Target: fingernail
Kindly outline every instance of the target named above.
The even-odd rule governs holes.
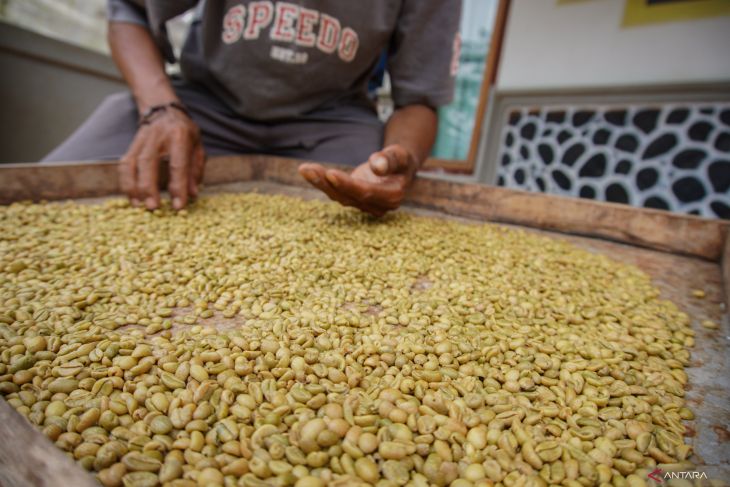
[[[388,162],[386,158],[382,156],[377,156],[372,162],[373,166],[379,171],[383,172],[387,171],[388,167]]]
[[[320,178],[317,172],[316,172],[312,170],[306,170],[305,169],[304,174],[307,180],[314,184],[316,184],[320,182]]]
[[[335,187],[339,185],[339,182],[336,176],[332,173],[329,173],[329,172],[325,175],[327,180]]]
[[[139,207],[141,203],[139,199],[135,198],[132,198],[130,201],[133,207]]]
[[[178,197],[174,197],[172,202],[173,204],[173,208],[177,210],[181,209],[183,205],[182,204],[182,199]]]
[[[147,208],[151,210],[156,208],[156,203],[155,198],[151,197],[149,197],[145,200],[145,204]]]

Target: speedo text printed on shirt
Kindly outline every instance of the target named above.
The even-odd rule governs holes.
[[[305,50],[298,50],[285,46],[293,43],[296,47],[315,48],[320,52],[336,56],[344,62],[351,62],[355,58],[359,45],[359,38],[357,32],[349,26],[343,26],[340,20],[325,13],[289,2],[255,1],[247,6],[240,4],[232,6],[224,15],[221,39],[226,44],[258,39],[262,35],[267,36],[273,41],[284,45],[271,45],[270,57],[277,61],[299,64],[307,63],[309,53]]]

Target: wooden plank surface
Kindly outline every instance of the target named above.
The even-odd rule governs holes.
[[[0,204],[6,204],[16,201],[31,200],[35,201],[44,200],[57,200],[78,197],[91,197],[115,194],[119,192],[117,176],[117,163],[112,161],[59,164],[24,163],[20,164],[0,164]]]
[[[422,164],[421,171],[429,172],[447,172],[450,174],[472,174],[475,165],[467,160],[442,159],[436,158],[429,158]]]
[[[53,487],[62,486],[85,487],[100,487],[95,479],[78,466],[10,406],[5,400],[0,397],[0,452],[0,487],[23,487],[31,485],[35,487]]]
[[[652,249],[700,257],[718,262],[722,255],[730,222],[583,199],[569,198],[497,187],[448,181],[422,176],[416,180],[407,195],[406,203],[453,215],[514,224],[611,240]],[[116,165],[113,161],[69,164],[17,164],[0,166],[0,204],[26,199],[60,199],[109,195],[118,193]],[[250,155],[246,156],[227,156],[210,159],[207,164],[205,181],[208,185],[236,181],[259,180],[273,181],[296,186],[308,186],[298,173],[297,168],[302,161],[269,156]]]
[[[725,302],[730,309],[730,227],[726,233],[724,248],[721,265],[722,271],[724,289],[725,297]]]
[[[720,257],[728,222],[719,220],[712,220],[662,211],[604,202],[519,191],[498,187],[443,181],[421,178],[414,185],[407,198],[410,203],[451,214],[473,217],[498,222],[504,222],[580,235],[591,236],[674,253],[699,256],[716,262]]]
[[[0,164],[0,204],[7,204],[14,201],[31,200],[58,200],[76,198],[101,197],[120,193],[117,170],[119,164],[115,161],[92,161],[90,162],[62,163],[38,163]],[[212,158],[207,162],[204,183],[213,185],[230,182],[251,180],[256,167],[261,163],[258,156],[235,158]],[[162,180],[167,179],[164,174]]]

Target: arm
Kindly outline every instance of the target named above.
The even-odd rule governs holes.
[[[326,170],[317,164],[303,164],[299,172],[313,185],[327,194],[330,198],[348,206],[353,206],[377,216],[399,206],[418,169],[427,157],[434,142],[437,125],[435,108],[449,103],[452,99],[459,45],[458,33],[461,5],[460,0],[404,0],[388,50],[388,68],[391,78],[393,100],[397,108],[385,127],[384,148],[371,155],[367,161],[348,174],[337,170]]]
[[[414,174],[421,166],[430,153],[435,140],[438,123],[437,113],[430,107],[423,105],[409,105],[395,110],[393,114],[386,124],[384,138],[384,153],[389,146],[399,145],[410,159],[409,166],[412,165]],[[380,174],[386,174],[381,161]],[[370,161],[381,154],[377,153],[370,157]],[[398,162],[392,160],[393,158],[388,159],[393,163]],[[392,151],[385,154],[386,158]]]
[[[169,188],[174,208],[179,209],[186,205],[189,197],[196,196],[203,171],[204,155],[198,128],[186,115],[175,109],[169,108],[153,116],[149,124],[140,127],[130,147],[120,162],[120,186],[135,205],[142,203],[149,209],[155,209],[160,205],[159,184],[160,159],[168,157],[170,162],[170,179]],[[113,58],[123,75],[133,94],[139,113],[143,113],[153,106],[179,101],[165,73],[163,59],[148,30],[144,26],[123,22],[110,22],[108,36]]]
[[[163,59],[148,30],[144,27],[133,23],[117,22],[110,22],[108,32],[108,39],[111,50],[112,57],[130,88],[134,97],[139,112],[144,113],[150,106],[175,101],[179,101],[165,73]]]

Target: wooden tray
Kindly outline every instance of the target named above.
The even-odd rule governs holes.
[[[694,445],[697,468],[712,478],[727,479],[730,472],[730,381],[727,307],[730,302],[730,222],[587,200],[573,199],[486,186],[446,181],[423,175],[411,187],[404,210],[442,218],[497,222],[514,225],[569,241],[578,246],[639,267],[650,275],[663,295],[692,316],[696,336],[687,397],[698,419],[688,423],[688,441]],[[4,402],[0,400],[0,437],[15,440],[0,442],[0,485],[95,485],[95,481]],[[119,193],[115,161],[64,164],[20,164],[0,165],[0,204],[23,200],[51,200],[107,197]],[[307,199],[325,197],[311,188],[295,171],[300,161],[257,155],[214,158],[207,162],[205,193],[253,191],[291,195]],[[706,330],[698,325],[705,318],[722,323],[720,330]],[[699,299],[691,297],[692,289],[704,289],[707,297]]]

